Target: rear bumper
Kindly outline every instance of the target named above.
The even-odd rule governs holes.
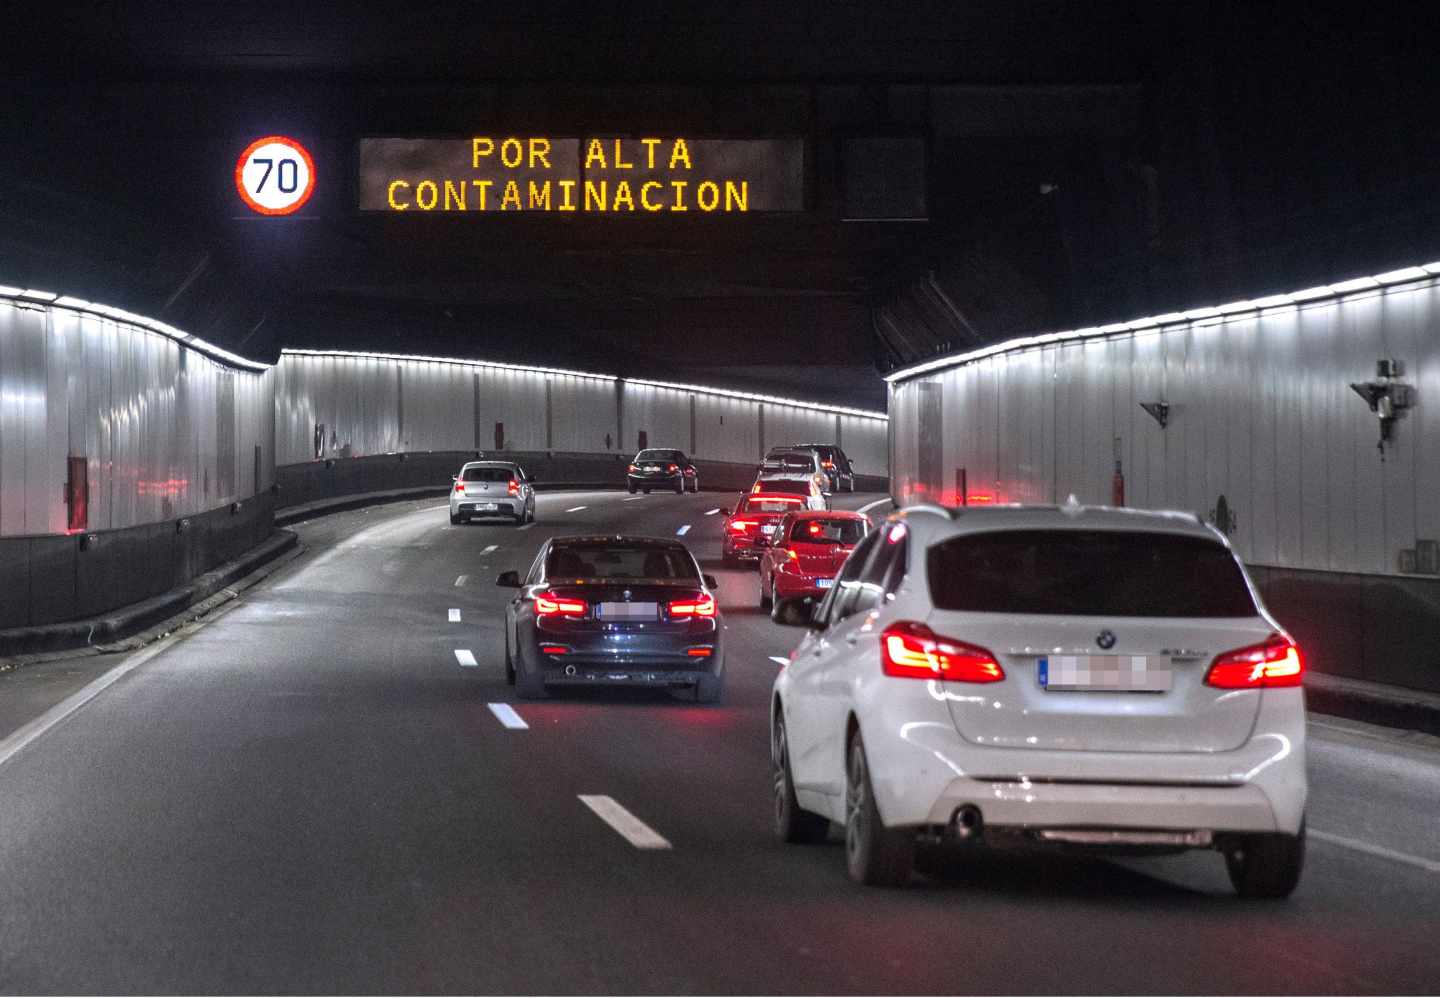
[[[525,508],[524,500],[517,497],[508,497],[501,499],[481,499],[477,498],[451,499],[450,510],[452,514],[477,517],[502,516],[518,516]],[[481,511],[477,508],[486,504],[494,504],[497,509]]]
[[[776,595],[782,598],[821,598],[828,592],[829,588],[821,588],[815,584],[817,576],[799,576],[782,572],[776,572],[773,577],[775,581]]]
[[[657,474],[653,476],[633,475],[628,475],[628,482],[639,487],[659,485],[672,485],[686,477],[679,473],[671,474]]]
[[[704,679],[717,675],[718,671],[707,669],[667,669],[612,665],[607,668],[595,665],[572,664],[558,670],[548,669],[542,671],[542,682],[548,687],[581,686],[637,686],[663,688],[692,686]]]

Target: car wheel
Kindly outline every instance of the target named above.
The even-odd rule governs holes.
[[[506,684],[513,686],[516,684],[516,672],[511,653],[508,631],[507,626],[505,637],[505,656],[504,660]]]
[[[455,513],[451,513],[449,518],[451,525],[457,525],[461,523],[461,517]]]
[[[762,573],[760,584],[759,608],[763,610],[768,610],[772,609],[774,602],[773,595],[774,591],[773,587],[774,585],[772,577],[771,586],[767,589]]]
[[[772,578],[772,584],[770,606],[771,620],[777,623],[782,623],[781,606],[781,601]]]
[[[643,488],[643,494],[647,496],[651,494],[651,490],[649,488],[645,488],[644,490]]]
[[[879,813],[868,771],[868,761],[858,727],[851,735],[848,755],[845,806],[846,859],[848,872],[853,880],[870,886],[904,886],[910,879],[914,861],[915,836],[909,829],[886,829]]]
[[[729,551],[722,551],[722,565],[726,568],[740,568],[740,561],[734,554]]]
[[[721,675],[708,675],[700,677],[696,682],[695,696],[696,702],[708,704],[715,704],[720,702],[723,696],[724,688],[724,678],[722,673]]]
[[[676,495],[684,494],[685,490],[685,483],[683,477],[677,481],[674,487],[674,491]]]
[[[527,515],[523,508],[520,513],[513,516],[513,520],[517,526],[523,525],[527,519]]]
[[[633,481],[627,483],[629,493],[633,495],[637,492],[637,487]]]
[[[778,838],[785,843],[817,843],[823,841],[828,833],[830,822],[822,816],[803,810],[798,803],[794,790],[788,755],[788,744],[783,715],[777,710],[772,738],[772,777],[774,812],[774,828]]]
[[[1249,899],[1278,899],[1288,897],[1296,888],[1303,869],[1306,835],[1304,819],[1297,835],[1269,833],[1240,836],[1224,853],[1229,877],[1237,896]]]
[[[517,668],[516,690],[518,695],[524,700],[547,699],[550,695],[543,681],[543,675],[538,672],[532,673],[521,671]]]

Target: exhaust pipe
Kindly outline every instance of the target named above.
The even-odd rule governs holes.
[[[963,842],[972,841],[980,837],[983,829],[983,815],[980,808],[973,804],[966,804],[956,809],[951,820],[951,832],[957,840]]]
[[[576,667],[573,665],[567,665],[565,669],[565,676],[574,676],[576,673]]]

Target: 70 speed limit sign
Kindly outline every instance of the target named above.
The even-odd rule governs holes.
[[[235,167],[234,175],[236,187],[242,199],[253,211],[265,215],[286,215],[295,212],[307,202],[314,190],[315,174],[313,159],[301,144],[287,137],[275,135],[258,139],[249,145],[241,155]]]

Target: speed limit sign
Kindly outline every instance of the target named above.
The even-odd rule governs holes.
[[[242,199],[253,211],[265,215],[286,215],[295,212],[307,202],[314,190],[315,170],[312,157],[301,144],[287,137],[275,135],[258,139],[247,147],[236,164],[234,174],[236,187]]]

